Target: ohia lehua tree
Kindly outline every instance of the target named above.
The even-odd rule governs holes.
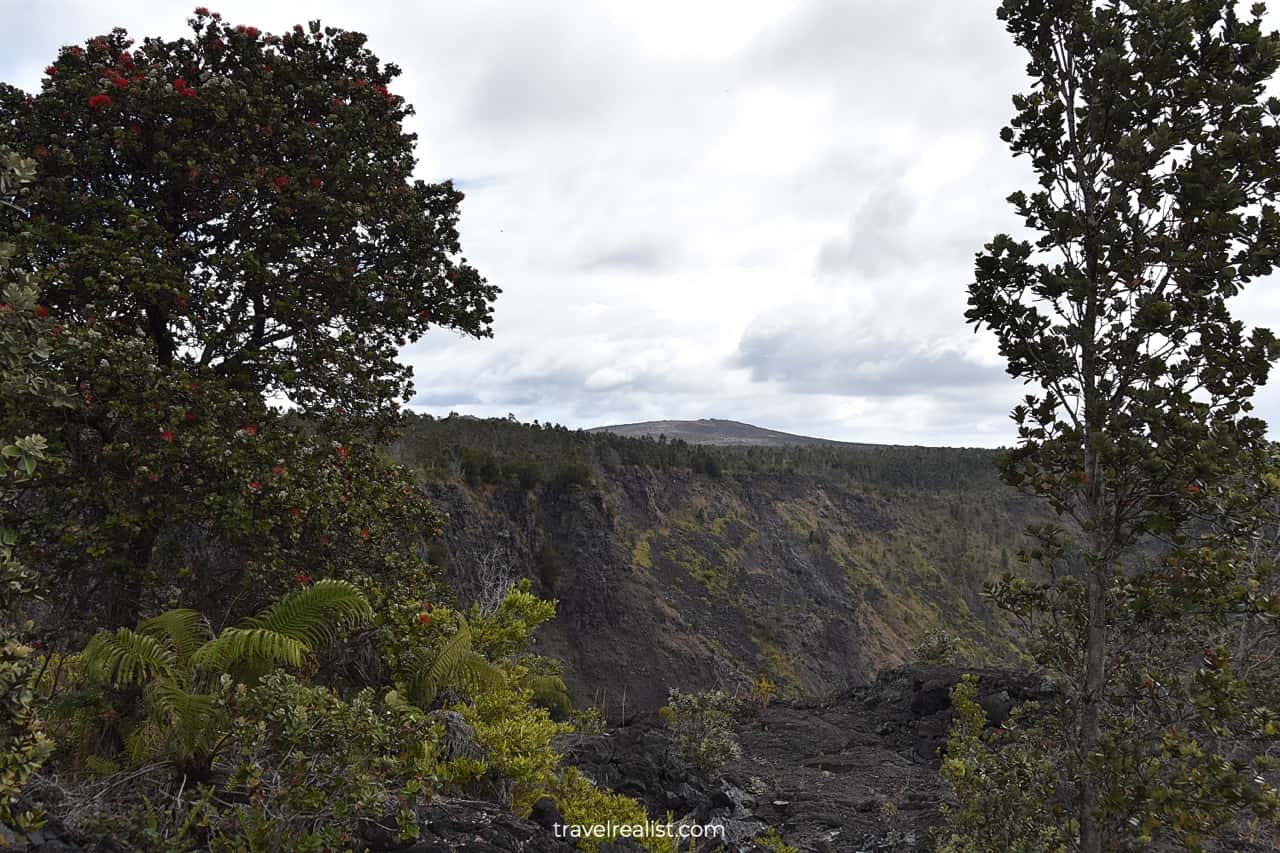
[[[226,584],[190,552],[230,549],[228,561],[257,574],[263,596],[284,591],[299,560],[320,554],[336,575],[423,571],[416,537],[433,529],[436,520],[409,480],[379,449],[401,401],[412,393],[409,368],[395,360],[399,347],[435,328],[487,337],[497,291],[461,255],[457,225],[462,194],[449,183],[415,181],[414,137],[402,125],[413,109],[390,89],[400,71],[368,51],[363,35],[309,23],[275,36],[199,8],[186,38],[133,41],[121,30],[61,50],[36,95],[0,85],[0,142],[33,159],[38,169],[21,227],[1,236],[17,245],[16,264],[41,280],[43,308],[57,332],[50,361],[72,398],[70,411],[24,410],[22,420],[46,435],[59,465],[30,487],[41,496],[11,520],[30,545],[28,557],[78,624],[131,624],[138,612]],[[175,565],[158,567],[168,552],[177,553]]]

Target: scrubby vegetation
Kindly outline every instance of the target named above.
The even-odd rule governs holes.
[[[726,763],[741,756],[741,747],[734,732],[735,726],[734,717],[738,710],[738,702],[734,697],[720,690],[688,693],[673,689],[669,695],[668,704],[660,710],[662,719],[672,731],[674,744],[684,759],[705,772],[713,773]]]
[[[465,613],[449,606],[451,595],[426,557],[439,520],[416,486],[417,475],[386,455],[412,388],[395,346],[433,326],[487,336],[495,289],[459,256],[456,190],[412,180],[412,139],[400,125],[412,109],[386,89],[398,72],[365,49],[363,36],[314,24],[277,37],[230,24],[202,7],[187,38],[133,43],[122,30],[62,50],[38,96],[0,87],[0,369],[0,705],[0,823],[17,833],[41,825],[41,806],[55,806],[60,824],[137,850],[348,850],[372,830],[416,839],[421,804],[448,794],[480,795],[524,815],[540,796],[557,795],[564,813],[644,816],[642,806],[593,786],[562,764],[554,739],[570,730],[568,697],[556,662],[528,653],[533,633],[556,609],[514,582]],[[552,468],[552,487],[571,491],[591,484],[583,465]],[[543,479],[537,467],[513,466],[511,480],[530,489]],[[481,483],[493,473],[473,459],[466,475]]]

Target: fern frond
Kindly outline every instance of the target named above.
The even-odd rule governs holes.
[[[139,623],[136,629],[137,633],[167,641],[175,653],[178,666],[186,667],[195,651],[211,638],[211,632],[204,617],[196,611],[188,609],[172,609]]]
[[[421,707],[429,707],[443,690],[454,688],[478,690],[489,689],[500,685],[504,677],[501,671],[473,650],[470,629],[465,621],[460,621],[457,632],[447,640],[442,648],[429,662],[423,660],[409,683],[409,693],[413,701]]]
[[[431,704],[443,689],[448,679],[471,651],[471,639],[469,627],[465,621],[460,621],[457,632],[445,642],[440,651],[429,661],[419,660],[419,665],[409,684],[410,696],[414,702],[425,708]]]
[[[346,631],[363,624],[372,618],[372,610],[366,598],[354,584],[342,580],[326,579],[293,591],[257,615],[241,624],[246,628],[263,629],[301,641],[313,649],[332,643]]]
[[[503,684],[505,677],[501,669],[492,664],[477,652],[471,651],[464,657],[455,674],[455,683],[464,688],[473,691],[479,691],[495,689]]]
[[[156,681],[147,689],[148,715],[160,725],[146,724],[140,732],[141,741],[138,745],[155,755],[161,755],[182,764],[205,757],[223,730],[223,712],[212,695],[187,691],[169,682]]]
[[[85,671],[94,679],[122,686],[137,684],[159,676],[173,678],[177,664],[177,654],[157,637],[139,633],[129,628],[122,627],[113,632],[103,631],[94,636],[85,647],[81,656]]]
[[[201,646],[193,655],[192,661],[195,666],[206,671],[219,673],[228,672],[239,665],[255,671],[269,669],[275,665],[300,666],[310,649],[309,645],[304,641],[267,628],[259,627],[233,627],[225,629],[214,639]]]

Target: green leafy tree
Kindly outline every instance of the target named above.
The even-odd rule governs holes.
[[[25,426],[10,414],[33,404],[62,399],[62,392],[53,381],[48,364],[51,330],[46,308],[38,303],[39,288],[36,278],[10,269],[17,248],[11,243],[0,243],[0,413],[0,459],[0,508],[15,502],[22,486],[35,475],[38,466],[47,462],[47,441],[38,432],[18,436]],[[30,625],[20,620],[24,604],[37,590],[36,578],[18,557],[19,536],[16,531],[0,523],[0,823],[20,828],[38,821],[37,813],[16,813],[15,802],[30,777],[51,754],[53,746],[38,717],[33,686],[37,673],[36,658],[28,637]],[[16,155],[11,149],[0,147],[0,212],[25,217],[25,210],[18,205],[35,175],[35,161]]]
[[[434,327],[487,337],[496,292],[461,256],[457,230],[459,191],[412,179],[414,137],[401,126],[413,109],[387,89],[400,71],[369,52],[362,35],[309,24],[276,37],[199,9],[185,39],[147,39],[138,47],[120,30],[59,52],[38,95],[0,85],[0,141],[34,158],[40,179],[23,203],[31,218],[0,237],[16,247],[22,268],[45,278],[43,311],[55,333],[48,362],[73,395],[70,413],[44,405],[11,410],[25,431],[43,433],[59,466],[31,483],[26,513],[8,513],[10,524],[32,543],[31,565],[57,596],[59,632],[133,623],[139,613],[183,602],[201,610],[230,583],[249,590],[242,613],[283,591],[294,568],[324,554],[323,571],[344,577],[425,574],[418,541],[436,528],[437,520],[408,477],[379,450],[411,385],[409,367],[396,361],[397,348]]]
[[[137,48],[122,29],[61,50],[35,97],[8,86],[0,92],[0,139],[39,162],[41,184],[30,200],[33,221],[28,240],[35,265],[59,270],[47,293],[50,307],[71,322],[99,318],[129,334],[142,333],[157,364],[200,367],[264,394],[283,395],[306,411],[346,410],[374,414],[409,391],[409,368],[395,360],[399,338],[415,339],[434,326],[488,336],[495,289],[461,258],[456,219],[462,195],[450,183],[430,184],[413,179],[415,138],[401,127],[413,109],[388,89],[400,72],[368,50],[365,35],[309,24],[278,36],[226,22],[202,8],[190,19],[191,35],[174,40],[147,39]]]
[[[1061,676],[1064,692],[1059,758],[1066,796],[1077,816],[1079,849],[1092,853],[1132,840],[1171,838],[1195,849],[1242,811],[1275,817],[1276,791],[1261,781],[1259,757],[1275,734],[1265,689],[1242,682],[1231,649],[1210,647],[1209,640],[1251,612],[1275,615],[1277,602],[1258,592],[1266,564],[1241,558],[1258,533],[1260,503],[1270,490],[1264,423],[1251,415],[1251,399],[1280,351],[1270,331],[1245,328],[1227,306],[1246,284],[1273,271],[1280,249],[1280,217],[1274,203],[1280,188],[1280,102],[1263,92],[1280,61],[1280,37],[1263,32],[1261,3],[1244,16],[1224,0],[1138,3],[1085,0],[1005,0],[998,10],[1015,42],[1028,53],[1029,91],[1013,98],[1017,113],[1001,137],[1036,170],[1038,185],[1008,198],[1035,240],[998,235],[977,258],[968,319],[994,332],[1011,375],[1035,387],[1013,414],[1020,442],[1000,465],[1005,480],[1048,501],[1061,523],[1039,528],[1029,556],[1050,568],[1047,584],[1009,577],[995,588],[996,599],[1036,625],[1036,658]],[[1201,666],[1173,656],[1188,640],[1205,644]]]

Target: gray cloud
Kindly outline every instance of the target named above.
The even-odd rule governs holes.
[[[637,240],[590,253],[578,268],[584,271],[596,271],[612,269],[642,273],[657,273],[671,268],[678,261],[680,254],[678,247],[656,241]]]
[[[749,371],[754,380],[779,383],[786,391],[808,394],[836,394],[877,398],[915,396],[952,397],[984,388],[1001,388],[1006,386],[1004,368],[975,361],[973,355],[950,343],[922,344],[867,334],[855,324],[847,327],[826,323],[794,323],[779,327],[747,329],[731,362]]]
[[[1011,112],[1008,95],[1024,87],[1024,60],[994,16],[994,1],[926,0],[909,8],[879,0],[675,0],[572,2],[568,0],[369,0],[358,7],[339,0],[216,0],[225,19],[279,32],[312,18],[368,33],[370,48],[405,71],[392,87],[418,108],[407,130],[417,134],[421,178],[455,178],[467,193],[460,224],[465,255],[502,290],[492,340],[432,334],[402,354],[416,368],[417,408],[555,421],[572,426],[662,418],[727,417],[798,432],[849,440],[994,446],[1013,441],[1007,413],[1023,389],[1004,377],[989,337],[972,335],[962,319],[974,252],[995,233],[1020,227],[1003,198],[1031,182],[1025,161],[1013,161],[995,134]],[[124,25],[136,36],[181,34],[189,9],[160,1],[8,0],[0,40],[0,78],[32,90],[59,46]],[[1243,317],[1280,327],[1280,300],[1257,298]],[[1280,413],[1279,389],[1260,396],[1262,413]]]
[[[871,276],[907,262],[910,257],[908,240],[910,221],[915,210],[915,201],[896,185],[891,184],[875,188],[851,218],[847,236],[823,244],[818,257],[819,268],[829,273],[850,269]]]

